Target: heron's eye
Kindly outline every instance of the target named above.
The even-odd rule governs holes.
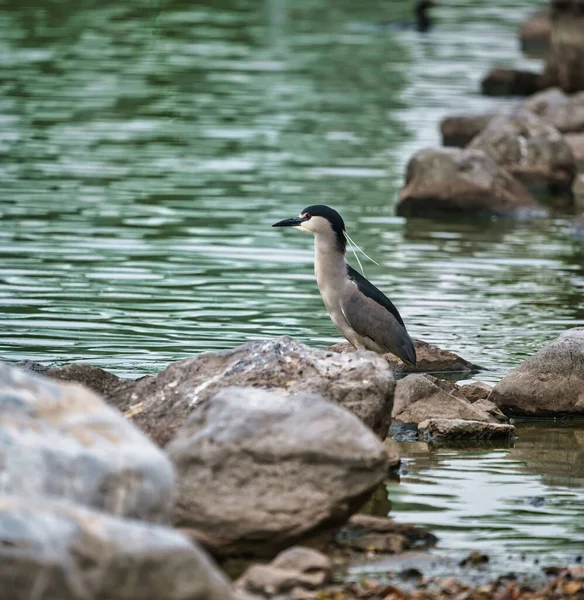
[[[311,219],[311,215],[307,213],[306,212],[303,216],[305,220],[309,220]]]

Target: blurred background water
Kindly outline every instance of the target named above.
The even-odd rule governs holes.
[[[410,17],[410,2],[333,0],[81,1],[44,0],[35,6],[15,0],[0,0],[0,357],[7,361],[30,359],[46,363],[86,361],[130,378],[157,371],[169,362],[204,351],[231,348],[247,340],[287,334],[320,348],[340,339],[323,308],[312,271],[312,239],[295,232],[270,229],[270,225],[314,203],[330,204],[342,213],[354,240],[380,263],[366,265],[366,274],[397,304],[412,335],[457,352],[490,369],[479,378],[492,382],[565,329],[584,324],[584,248],[570,237],[568,216],[518,222],[505,220],[454,223],[396,218],[394,208],[408,158],[420,147],[439,144],[439,119],[454,112],[494,110],[514,101],[479,96],[479,80],[492,66],[540,67],[519,54],[515,28],[535,4],[527,0],[494,4],[486,0],[441,3],[434,11],[437,26],[427,35],[377,26],[387,20]],[[472,479],[476,484],[468,493],[486,500],[478,509],[481,529],[487,524],[504,546],[510,534],[496,534],[498,522],[520,519],[524,509],[502,514],[499,498],[488,504],[481,482],[499,482],[501,494],[517,485],[527,494],[534,481],[559,499],[551,506],[567,518],[551,525],[548,546],[571,552],[582,539],[582,436],[568,445],[573,467],[569,482],[548,482],[537,465],[526,475],[524,461],[507,449],[469,453],[417,454],[408,446],[410,476],[405,476],[397,491],[396,516],[422,521],[421,515],[410,508],[421,494],[442,517],[426,519],[450,543],[472,548],[477,532],[456,529],[470,516],[454,506],[470,500],[454,486],[444,498],[441,482]],[[513,536],[520,541],[537,529],[530,516]]]

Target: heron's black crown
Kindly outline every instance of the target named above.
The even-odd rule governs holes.
[[[338,248],[344,255],[346,248],[346,239],[344,234],[345,228],[344,222],[340,214],[333,209],[325,205],[311,205],[304,209],[301,214],[308,214],[312,217],[318,216],[324,218],[328,221],[336,235]]]

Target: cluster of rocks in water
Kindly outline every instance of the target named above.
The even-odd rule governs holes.
[[[390,427],[403,423],[433,443],[515,436],[515,427],[507,422],[510,415],[583,415],[584,328],[571,329],[505,376],[494,388],[480,381],[460,386],[437,376],[452,371],[471,373],[480,367],[419,340],[420,367],[435,373],[409,373],[392,358],[337,345],[327,350],[314,350],[288,337],[248,343],[229,351],[205,354],[173,363],[158,374],[131,381],[89,365],[75,364],[51,368],[32,363],[0,367],[0,441],[3,456],[0,501],[0,590],[11,590],[7,598],[53,597],[62,599],[97,598],[217,599],[273,597],[274,589],[319,588],[330,580],[331,564],[356,552],[396,552],[433,545],[435,538],[427,532],[383,518],[356,514],[400,459],[385,441]],[[271,565],[252,565],[233,586],[215,564],[237,556],[266,561],[281,553]]]
[[[409,161],[396,212],[405,217],[468,216],[538,216],[557,210],[571,212],[575,211],[574,192],[580,184],[578,180],[579,169],[584,161],[584,68],[584,1],[562,2],[551,0],[550,7],[537,12],[524,23],[520,31],[522,47],[529,52],[536,50],[546,56],[545,71],[541,74],[497,68],[482,81],[482,92],[488,95],[527,96],[510,111],[454,115],[444,119],[440,126],[444,148],[421,148]],[[577,219],[576,230],[584,220]]]

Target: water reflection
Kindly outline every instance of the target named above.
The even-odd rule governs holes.
[[[426,525],[441,538],[436,553],[460,555],[475,549],[479,539],[481,551],[504,563],[509,553],[553,560],[563,563],[573,562],[584,546],[583,504],[584,500],[584,474],[583,465],[584,439],[582,424],[572,421],[561,423],[518,423],[518,438],[511,448],[428,449],[423,443],[401,443],[400,449],[406,458],[406,466],[399,485],[391,484],[389,490],[392,506],[391,514],[398,520]]]

